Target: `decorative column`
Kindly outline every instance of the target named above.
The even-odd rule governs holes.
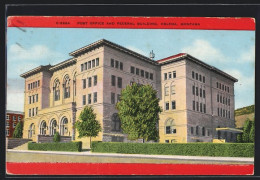
[[[72,102],[72,140],[75,140],[75,133],[76,135],[75,131],[75,127],[74,127],[76,120],[76,110],[77,112],[76,107],[76,103],[74,102]]]

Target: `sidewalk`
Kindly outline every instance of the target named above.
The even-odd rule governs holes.
[[[168,155],[155,155],[135,154],[131,154],[109,153],[94,153],[89,151],[83,152],[72,152],[50,151],[41,151],[23,150],[19,150],[7,149],[7,161],[9,155],[9,160],[13,161],[13,158],[10,158],[10,156],[14,157],[17,156],[17,158],[19,153],[24,158],[29,155],[34,156],[40,160],[41,156],[45,156],[45,159],[49,159],[53,158],[59,161],[61,157],[66,157],[66,161],[67,160],[78,163],[79,159],[90,161],[99,162],[99,161],[104,162],[123,162],[134,162],[138,161],[145,162],[149,162],[149,160],[152,162],[162,163],[167,162],[167,163],[174,162],[179,163],[177,162],[182,162],[190,163],[194,162],[199,163],[229,163],[233,164],[237,163],[248,164],[254,164],[254,158],[238,157],[217,157],[195,156],[190,156]],[[74,156],[74,161],[72,160]]]

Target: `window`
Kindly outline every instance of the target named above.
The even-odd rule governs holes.
[[[172,95],[176,93],[175,90],[175,85],[172,85],[171,88],[171,93]]]
[[[221,89],[221,83],[219,83],[219,89]]]
[[[136,68],[136,75],[139,75],[139,68]]]
[[[199,102],[196,102],[196,110],[199,111]]]
[[[205,98],[205,90],[203,90],[203,98]]]
[[[10,116],[11,115],[6,115],[6,119],[9,120]]]
[[[172,109],[176,109],[176,101],[172,101]]]
[[[88,69],[91,69],[91,61],[88,61]]]
[[[92,78],[90,76],[88,79],[88,87],[91,87],[92,85]]]
[[[36,94],[36,102],[38,102],[38,94]]]
[[[165,87],[165,96],[168,96],[169,94],[169,87]]]
[[[170,71],[168,74],[168,79],[171,79],[172,77],[172,73]]]
[[[205,136],[205,127],[202,127],[202,136]]]
[[[56,79],[54,83],[54,88],[53,86],[54,94],[54,100],[57,101],[60,99],[60,86],[59,88],[60,84],[60,83],[58,79]]]
[[[202,112],[202,103],[200,103],[200,112]]]
[[[165,110],[169,110],[169,102],[166,102],[165,105]]]
[[[222,85],[222,90],[224,90],[224,85]]]
[[[31,117],[31,109],[29,109],[29,117]]]
[[[54,119],[52,119],[50,125],[50,135],[54,135],[56,133],[57,129],[57,121]]]
[[[8,128],[6,131],[6,136],[9,136],[10,134],[10,132]]]
[[[145,78],[149,79],[147,78],[149,78],[149,73],[147,72],[145,72]]]
[[[196,73],[196,80],[198,80],[198,73]]]
[[[119,68],[119,63],[116,59],[115,62],[115,68]]]
[[[122,88],[122,78],[120,77],[118,77],[118,88]]]
[[[176,71],[173,71],[173,78],[176,78]]]
[[[194,79],[195,78],[195,74],[193,70],[192,72],[192,78]]]
[[[94,86],[98,85],[97,84],[97,75],[92,78],[94,79],[93,86]]]
[[[208,128],[207,132],[207,136],[210,136],[210,130]]]
[[[222,118],[222,107],[220,110],[220,115]]]
[[[144,77],[144,70],[141,70],[141,77]]]
[[[30,84],[28,84],[28,90],[30,90]]]
[[[38,107],[36,107],[35,110],[35,115],[39,114],[38,113]]]
[[[174,122],[172,119],[168,119],[165,124],[165,133],[168,134],[175,134],[176,132],[176,130]]]
[[[83,98],[82,105],[86,105],[86,95],[83,95]]]
[[[84,79],[82,80],[83,88],[84,90],[86,87],[86,79]]]
[[[93,59],[92,62],[92,66],[94,69],[95,65],[95,59]]]
[[[113,86],[117,85],[116,84],[115,80],[116,82],[116,78],[113,74],[111,77],[111,85]]]
[[[194,112],[195,110],[195,101],[193,101],[193,105],[192,105]]]
[[[64,85],[63,83],[64,87],[64,97],[65,99],[70,97],[70,80],[68,75],[66,75],[64,79]]]
[[[111,120],[112,118],[112,131],[118,131],[116,132],[121,131],[121,122],[119,117],[117,113],[115,113],[113,114]]]
[[[198,87],[196,87],[196,96],[198,96]]]
[[[97,101],[97,92],[94,92],[93,104],[94,103],[98,102]]]
[[[225,87],[225,92],[226,90],[226,85]]]
[[[223,104],[225,104],[225,97],[223,97]]]
[[[228,100],[226,96],[226,101],[225,99],[226,105],[228,105]]]
[[[227,91],[229,92],[229,87],[227,87]]]
[[[165,140],[165,143],[169,143],[169,140]]]
[[[150,79],[153,80],[153,73],[150,73]]]
[[[9,121],[6,121],[6,126],[9,127]]]
[[[115,104],[115,93],[111,93],[111,104]]]
[[[205,83],[205,76],[203,76],[203,83]]]
[[[225,116],[227,119],[228,115],[228,111],[226,109],[226,116]]]
[[[164,80],[167,80],[167,73],[164,73]]]
[[[206,104],[203,104],[203,109],[204,111],[202,112],[206,113]]]
[[[196,126],[196,135],[199,135],[199,128],[200,127]]]
[[[219,102],[219,94],[217,94],[217,102]]]
[[[88,62],[85,62],[84,65],[84,69],[87,70],[88,69],[87,64],[88,66]]]
[[[61,119],[60,130],[60,135],[64,136],[68,135],[68,119],[65,117],[63,117],[62,121]]]
[[[111,59],[111,67],[114,67],[114,59]]]
[[[88,94],[88,104],[91,104],[91,94]]]
[[[228,99],[228,104],[230,107],[230,99]]]
[[[135,69],[132,65],[131,67],[131,73],[134,74],[135,73]]]
[[[32,95],[32,103],[34,103],[34,95]]]
[[[99,58],[96,58],[96,66],[99,66]]]
[[[189,129],[191,130],[191,134],[195,133],[194,132],[194,128],[192,127]]]
[[[29,96],[28,99],[28,103],[31,104],[31,96]]]
[[[202,77],[203,76],[199,75],[199,81],[202,81]]]
[[[45,135],[46,133],[47,126],[46,121],[42,121],[40,125],[40,133],[41,135]]]
[[[123,70],[123,64],[124,63],[120,62],[120,70]]]
[[[192,94],[195,95],[195,86],[193,84],[192,89]]]
[[[34,108],[32,108],[32,116],[34,116]]]
[[[219,110],[219,108],[217,108],[218,116],[220,115]]]
[[[228,111],[228,117],[230,120],[230,111]]]
[[[220,94],[220,103],[222,103],[222,96]]]
[[[202,89],[200,87],[200,97],[202,97]]]
[[[13,118],[11,118],[15,121],[16,120],[16,116],[13,116]]]
[[[223,117],[225,117],[225,110],[223,108]]]

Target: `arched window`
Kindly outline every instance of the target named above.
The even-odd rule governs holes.
[[[35,135],[35,127],[34,123],[32,123],[29,128],[28,137],[29,138],[33,138],[31,137]]]
[[[40,134],[42,135],[46,135],[47,126],[46,121],[42,121],[40,125]]]
[[[54,119],[52,119],[50,125],[50,135],[54,135],[56,133],[57,129],[57,121]]]
[[[70,96],[70,80],[68,75],[67,74],[64,78],[64,84],[63,82],[64,92],[64,99],[71,97]]]
[[[202,136],[205,136],[205,127],[202,127]]]
[[[196,126],[196,135],[199,135],[199,128],[200,127]]]
[[[119,117],[117,113],[114,113],[112,116],[112,131],[121,131],[121,122]]]
[[[54,94],[54,100],[56,101],[60,100],[60,83],[58,79],[57,78],[54,82],[53,90]]]
[[[62,121],[61,119],[60,128],[60,135],[65,136],[69,135],[68,134],[68,119],[65,117],[63,117]]]
[[[168,134],[175,134],[176,132],[175,123],[174,125],[174,120],[170,119],[168,119],[165,124],[165,133]]]

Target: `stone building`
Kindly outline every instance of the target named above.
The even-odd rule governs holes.
[[[214,139],[224,139],[227,141],[234,141],[235,136],[230,132],[217,132],[215,128],[234,128],[234,84],[237,80],[232,76],[189,55],[184,53],[179,54],[156,61],[109,41],[103,39],[69,53],[73,57],[55,65],[40,66],[21,75],[25,80],[25,98],[24,107],[25,113],[24,134],[24,138],[31,138],[36,141],[40,142],[49,141],[55,132],[59,132],[65,141],[74,140],[78,140],[76,131],[73,126],[79,116],[81,111],[85,105],[91,105],[97,115],[97,120],[101,123],[102,131],[94,140],[103,141],[116,141],[127,142],[127,136],[121,133],[120,122],[115,105],[120,98],[120,94],[122,89],[132,82],[136,82],[142,84],[150,84],[157,90],[163,112],[160,115],[159,128],[160,142],[210,142]],[[89,146],[89,138],[80,138],[84,146]]]

